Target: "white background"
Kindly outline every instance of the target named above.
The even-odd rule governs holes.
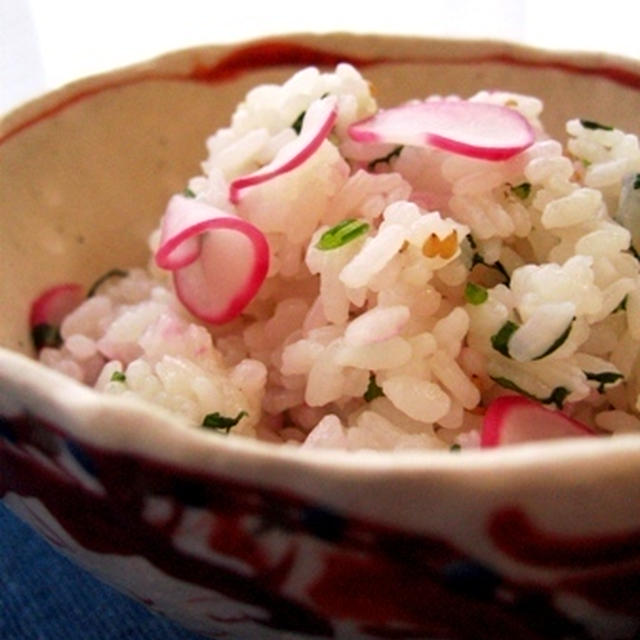
[[[315,32],[342,31],[503,39],[546,48],[608,52],[640,59],[640,2],[636,0],[609,0],[602,2],[555,0],[372,0],[366,2],[355,0],[180,0],[169,2],[159,0],[0,0],[0,114],[29,98],[83,76],[142,60],[169,50],[198,44],[235,42],[261,36],[304,31]]]
[[[501,39],[545,48],[608,52],[640,59],[640,0],[607,0],[603,2],[580,0],[368,0],[164,0],[0,0],[0,115],[22,102],[80,77],[139,61],[173,49],[208,43],[228,43],[261,36],[297,32],[321,32],[340,31]],[[30,560],[26,548],[11,551],[24,554],[25,560]]]

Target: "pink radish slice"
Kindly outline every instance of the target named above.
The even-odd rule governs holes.
[[[506,396],[495,399],[490,405],[485,415],[481,437],[481,447],[492,447],[533,441],[596,435],[590,427],[570,418],[558,410],[552,410],[533,400],[522,396]]]
[[[237,178],[231,182],[229,197],[232,203],[237,204],[240,199],[240,193],[244,188],[256,185],[294,169],[299,166],[317,150],[330,133],[337,117],[337,100],[333,95],[312,102],[304,117],[299,135],[291,142],[282,148],[271,162],[253,173]]]
[[[70,313],[81,304],[85,297],[85,295],[82,285],[75,283],[64,283],[49,288],[40,294],[33,302],[30,311],[29,323],[31,329],[39,325],[47,325],[59,327],[64,317]]]
[[[243,219],[199,201],[175,194],[168,203],[162,225],[160,242],[155,258],[157,266],[172,271],[177,296],[189,311],[203,321],[214,324],[222,324],[238,316],[256,294],[266,276],[269,264],[269,247],[264,234],[255,226]]]
[[[534,142],[535,134],[526,118],[513,109],[498,105],[460,100],[432,100],[420,102],[412,102],[393,108],[379,111],[371,117],[351,125],[348,132],[353,141],[367,143],[388,143],[418,146],[431,146],[458,154],[493,161],[504,160],[524,150]]]

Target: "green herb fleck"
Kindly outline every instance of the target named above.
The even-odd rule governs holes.
[[[291,124],[291,128],[293,128],[295,132],[299,135],[302,129],[304,119],[306,114],[306,110],[303,110],[297,117],[293,123]],[[324,93],[321,97],[322,98],[328,97],[329,93]]]
[[[451,445],[449,451],[453,453],[456,453],[461,451],[461,445],[456,443],[455,443]]]
[[[546,404],[554,404],[558,409],[562,409],[565,400],[570,393],[568,388],[560,386],[553,389],[552,392],[548,398],[541,400]]]
[[[495,382],[502,387],[518,393],[530,398],[537,400],[535,396],[526,391],[507,378],[499,376],[490,378]]]
[[[368,165],[368,170],[373,171],[378,164],[388,164],[395,158],[399,157],[404,147],[403,145],[399,145],[386,155],[382,157],[372,160]]]
[[[603,393],[607,384],[613,384],[624,378],[623,373],[615,372],[607,372],[595,373],[585,372],[587,380],[593,381],[598,383],[598,387],[597,389],[599,393]]]
[[[316,245],[317,248],[324,251],[331,250],[341,247],[367,232],[370,226],[367,222],[355,219],[348,219],[339,223],[330,229],[323,233]]]
[[[93,284],[89,289],[87,294],[87,298],[93,297],[96,293],[99,288],[108,280],[114,277],[122,278],[127,276],[128,272],[121,269],[115,268],[110,270],[96,280]]]
[[[637,173],[634,178],[633,185],[633,190],[639,190],[640,188],[640,173]]]
[[[302,127],[303,122],[306,112],[307,111],[302,111],[298,116],[291,126],[297,134],[300,134]]]
[[[625,295],[621,301],[616,307],[613,311],[612,313],[614,313],[622,311],[626,311],[627,307],[628,299],[628,295]]]
[[[119,382],[123,383],[126,382],[126,375],[121,371],[117,371],[117,370],[113,372],[111,376],[110,381],[115,382]]]
[[[63,342],[60,332],[59,327],[46,323],[41,323],[34,326],[31,330],[31,336],[34,347],[38,351],[46,347],[59,348]]]
[[[511,337],[519,327],[519,325],[511,321],[506,321],[498,331],[498,332],[491,337],[491,343],[494,349],[507,357],[510,357],[508,343]]]
[[[367,389],[364,394],[363,397],[366,402],[370,402],[378,397],[384,396],[384,393],[382,389],[377,383],[375,375],[372,371],[369,376],[369,381]]]
[[[207,414],[204,418],[202,424],[203,427],[209,428],[228,433],[233,426],[237,425],[242,418],[249,414],[244,410],[239,412],[235,418],[223,416],[218,412]]]
[[[485,302],[488,298],[488,293],[487,289],[481,286],[471,282],[468,282],[465,288],[464,296],[466,301],[473,305],[479,305]]]
[[[586,119],[580,119],[580,123],[584,128],[592,130],[596,130],[600,129],[601,130],[612,131],[613,127],[606,125],[601,124],[595,121],[590,120]]]
[[[569,335],[571,331],[575,318],[572,318],[571,322],[563,332],[549,347],[545,352],[540,355],[532,359],[534,360],[538,360],[543,358],[549,355],[555,351],[565,342]]]
[[[187,187],[182,191],[182,195],[187,198],[195,198],[196,194],[193,190],[188,187]]]
[[[531,192],[532,186],[530,182],[524,182],[518,185],[511,186],[510,191],[517,197],[522,200],[526,200],[529,196]]]
[[[471,248],[474,252],[477,248],[477,244],[475,240],[471,234],[467,234],[466,238]]]
[[[491,343],[494,349],[507,357],[511,357],[508,344],[512,336],[521,326],[511,321],[506,321],[498,331],[498,332],[491,337]],[[573,318],[567,327],[559,337],[541,354],[531,359],[534,360],[539,360],[549,355],[558,349],[567,339],[571,331],[575,318]]]
[[[561,386],[554,388],[549,396],[545,398],[539,398],[523,389],[510,380],[504,377],[492,377],[492,380],[504,388],[513,391],[543,404],[554,404],[558,409],[562,409],[563,404],[570,392],[566,387]]]

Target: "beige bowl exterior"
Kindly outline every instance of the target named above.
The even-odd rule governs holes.
[[[510,450],[451,455],[447,453],[372,454],[312,453],[256,442],[222,438],[190,429],[154,409],[102,397],[32,361],[28,324],[29,303],[42,289],[65,280],[89,284],[110,268],[144,264],[148,258],[146,242],[170,195],[183,187],[205,157],[204,138],[226,123],[234,106],[254,84],[282,80],[309,63],[355,62],[373,83],[381,105],[436,93],[466,96],[487,87],[538,95],[545,101],[544,123],[553,134],[561,137],[566,119],[580,116],[636,132],[640,130],[640,62],[605,56],[552,53],[503,43],[337,35],[301,35],[235,46],[191,49],[75,83],[21,107],[0,121],[0,412],[8,422],[29,415],[40,425],[53,424],[56,436],[96,449],[152,460],[171,467],[278,492],[293,492],[298,499],[374,526],[444,541],[512,585],[536,585],[545,592],[553,608],[591,633],[611,638],[631,638],[640,626],[638,617],[570,586],[589,576],[638,573],[640,564],[640,436],[621,436],[616,439],[529,445]],[[36,493],[18,490],[1,466],[18,445],[0,438],[0,491],[8,505],[81,563],[124,590],[143,599],[153,583],[155,607],[204,633],[223,628],[238,637],[280,638],[256,622],[238,627],[208,624],[205,612],[175,594],[189,589],[140,558],[129,564],[89,549],[62,528],[49,507]],[[525,534],[558,541],[558,548],[593,545],[611,550],[607,560],[583,570],[570,562],[535,561],[527,554]],[[322,564],[326,548],[304,538],[306,554],[297,579],[286,585],[295,598],[308,603],[314,564]],[[507,551],[494,534],[500,513],[524,515],[510,521],[513,536],[524,535],[521,551]],[[335,617],[335,637],[369,637],[350,616]],[[615,555],[625,545],[636,550]],[[185,533],[187,547],[196,540]]]

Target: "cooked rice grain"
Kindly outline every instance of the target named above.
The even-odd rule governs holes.
[[[567,145],[544,134],[542,104],[538,98],[505,92],[481,92],[469,99],[510,106],[528,118],[538,137],[534,144],[509,160],[490,162],[425,147],[356,143],[346,135],[350,124],[375,113],[377,106],[369,85],[351,65],[341,64],[331,73],[305,68],[282,85],[264,85],[251,90],[232,116],[230,124],[206,140],[208,156],[188,185],[197,199],[246,218],[264,232],[270,247],[270,269],[260,291],[238,319],[223,327],[205,327],[188,314],[176,298],[170,277],[151,262],[147,269],[132,269],[127,277],[110,279],[61,324],[62,347],[42,349],[40,361],[106,393],[146,399],[199,425],[208,413],[241,417],[230,433],[311,448],[402,450],[478,446],[483,410],[493,398],[516,391],[562,409],[605,433],[640,432],[640,268],[629,242],[640,231],[622,226],[633,206],[631,179],[640,172],[638,136],[618,130],[587,126],[579,118],[567,122]],[[293,125],[317,98],[336,95],[338,115],[332,134],[300,167],[246,190],[235,208],[227,197],[230,180],[267,164],[296,134]],[[315,246],[323,233],[346,218],[367,223],[366,234],[329,252]],[[496,349],[495,337],[508,322],[516,329],[508,343]],[[469,281],[487,293],[480,302],[464,298]],[[157,230],[148,241],[153,252],[158,245]]]

